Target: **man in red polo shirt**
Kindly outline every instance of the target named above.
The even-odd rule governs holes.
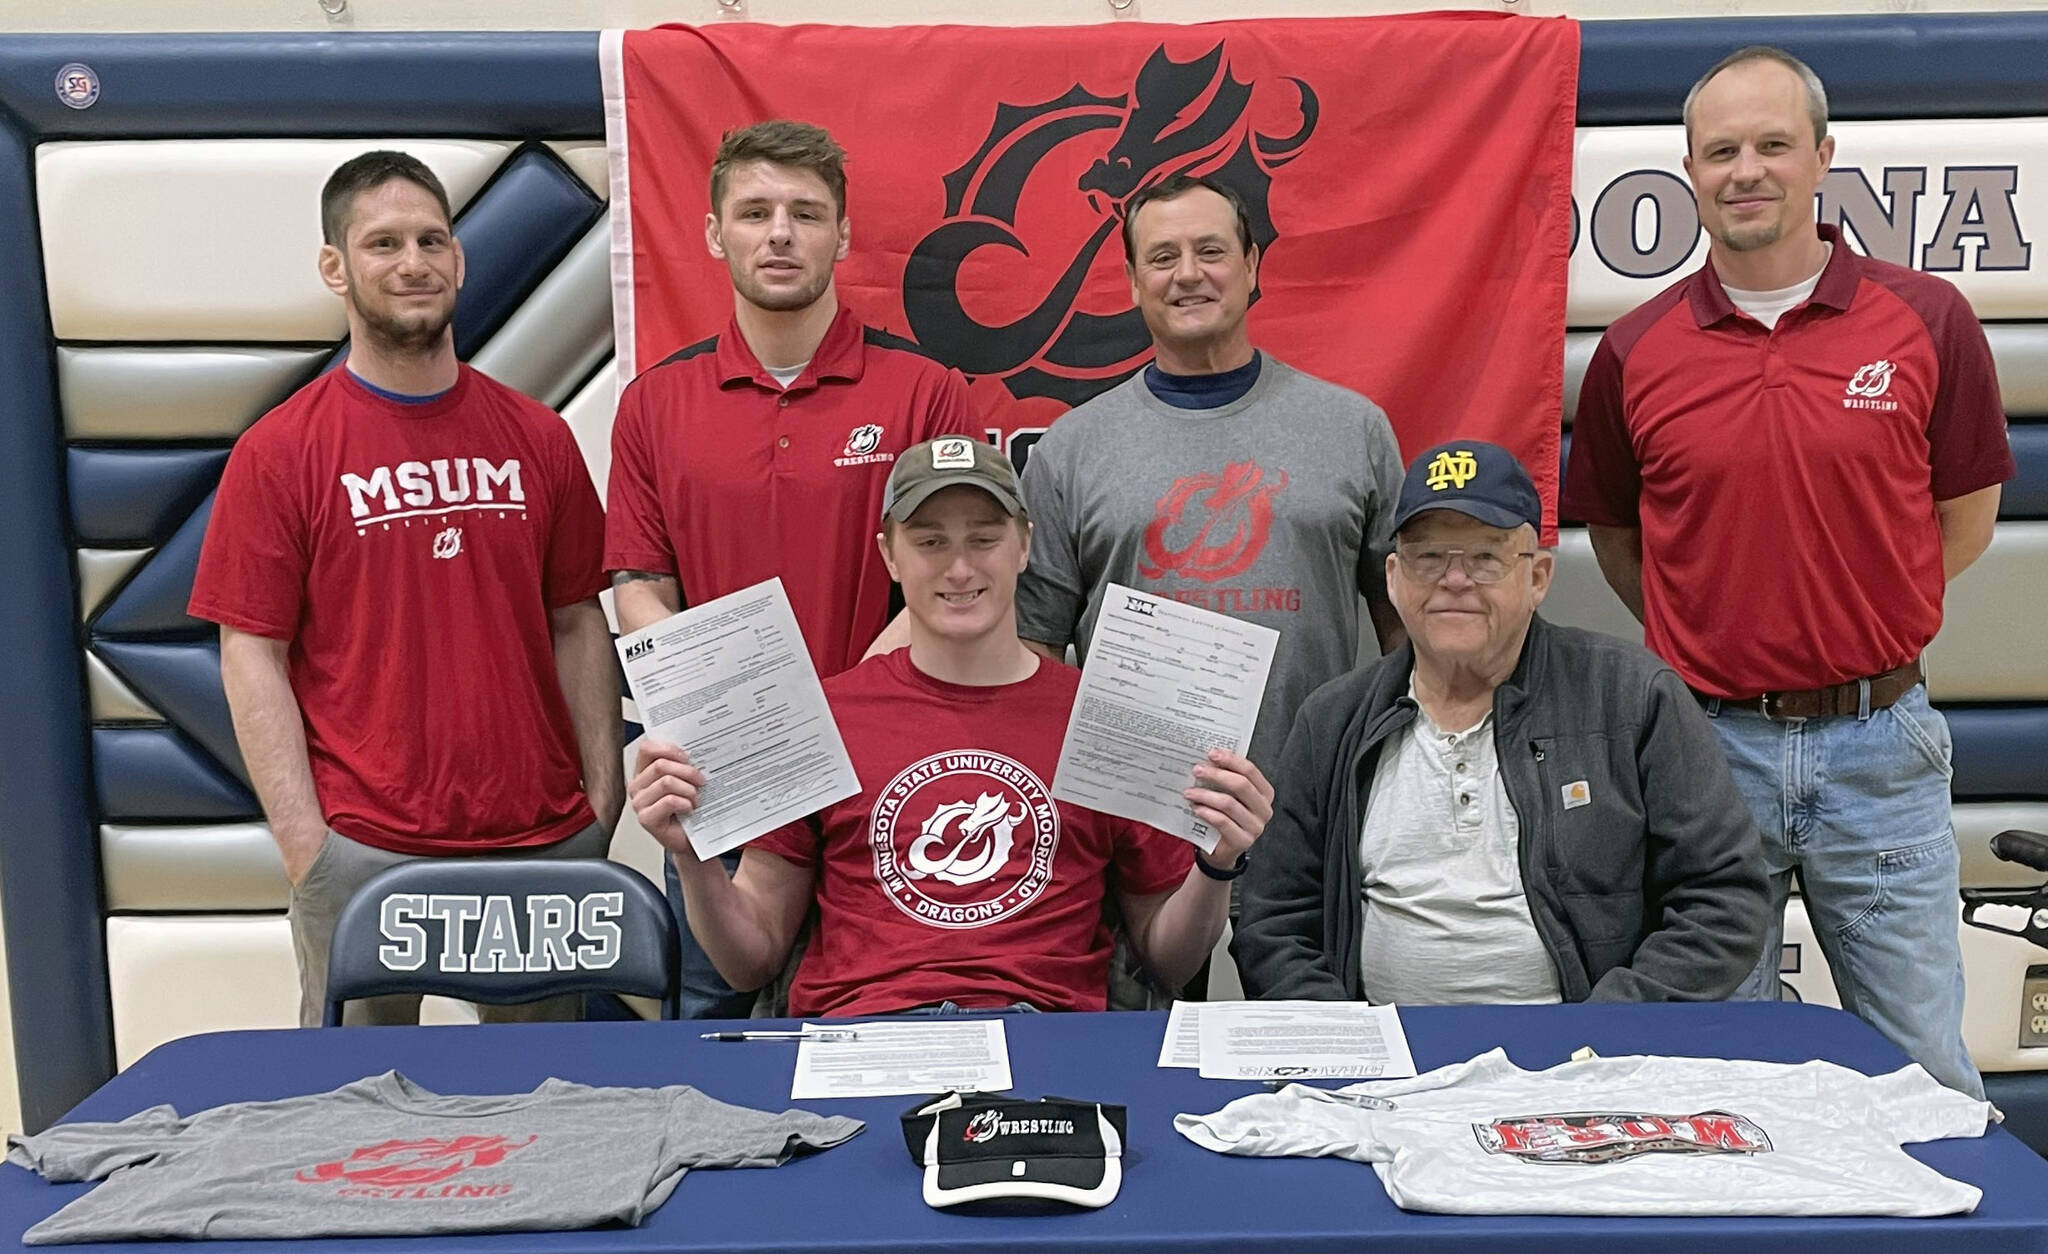
[[[890,625],[891,579],[870,537],[891,465],[902,449],[940,435],[980,436],[964,379],[893,336],[865,326],[836,299],[834,267],[849,251],[843,151],[825,130],[794,121],[768,121],[727,133],[712,164],[705,240],[712,255],[726,261],[734,288],[734,317],[724,334],[683,349],[639,376],[623,392],[615,421],[605,564],[612,571],[619,625],[627,633],[696,604],[780,575],[820,677],[830,677],[856,664]],[[748,1014],[754,995],[725,985],[685,929],[684,1013],[698,1018]],[[671,868],[668,888],[679,913],[683,902]],[[900,623],[880,645],[902,644]]]
[[[1710,244],[1708,265],[1610,326],[1589,367],[1579,406],[1561,511],[1588,523],[1605,577],[1646,627],[1646,642],[1681,674],[1706,706],[1763,834],[1780,922],[1741,996],[1776,997],[1783,907],[1795,869],[1844,1006],[1864,1016],[1947,1084],[1978,1096],[1982,1085],[1960,1037],[1963,983],[1958,937],[1958,860],[1949,811],[1950,740],[1944,719],[1928,705],[1918,659],[1940,625],[1944,587],[1989,544],[2002,482],[2014,473],[1995,373],[1982,330],[1961,294],[1943,280],[1854,254],[1833,227],[1816,227],[1815,193],[1833,158],[1823,86],[1801,61],[1761,46],[1732,53],[1696,83],[1685,104],[1689,172]]]

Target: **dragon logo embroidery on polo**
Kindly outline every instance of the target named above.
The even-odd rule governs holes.
[[[860,456],[872,453],[879,444],[884,429],[878,424],[864,424],[853,429],[849,434],[844,450],[845,456]]]
[[[1845,386],[1845,394],[1851,396],[1874,397],[1882,396],[1889,388],[1896,364],[1886,359],[1879,359],[1860,368]]]
[[[878,451],[885,433],[884,427],[879,424],[863,424],[850,430],[841,455],[834,459],[833,464],[840,467],[845,467],[894,462],[895,453]]]
[[[1900,404],[1894,399],[1884,399],[1890,388],[1898,364],[1888,359],[1880,359],[1860,367],[1845,385],[1845,392],[1842,404],[1845,409],[1896,411]]]

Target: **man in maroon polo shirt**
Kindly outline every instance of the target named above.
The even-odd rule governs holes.
[[[1870,1021],[1947,1084],[1979,1096],[1982,1085],[1960,1037],[1963,982],[1957,931],[1958,861],[1949,810],[1950,740],[1944,719],[1928,705],[1918,659],[1940,625],[1944,587],[1989,544],[2002,482],[2014,473],[1994,368],[1982,330],[1963,297],[1944,280],[1854,254],[1834,228],[1816,226],[1815,193],[1833,158],[1823,86],[1804,64],[1777,49],[1753,47],[1731,54],[1698,81],[1685,103],[1689,173],[1711,246],[1707,265],[1608,328],[1581,389],[1562,512],[1587,522],[1604,575],[1645,626],[1648,645],[1672,664],[1705,704],[1763,834],[1779,919],[1762,961],[1738,996],[1777,997],[1783,907],[1795,869],[1843,1004]]]
[[[639,376],[623,391],[615,420],[605,553],[621,631],[632,632],[681,609],[780,576],[821,678],[853,667],[872,648],[907,643],[907,626],[890,627],[891,579],[871,536],[892,464],[900,451],[941,434],[981,438],[964,379],[897,338],[864,325],[836,299],[834,266],[850,249],[842,149],[824,130],[801,122],[768,121],[726,133],[711,169],[705,244],[729,266],[735,313],[725,333],[683,349]],[[727,987],[685,929],[684,1011],[699,1018],[745,1015],[754,995]],[[670,867],[669,893],[680,914],[681,894]]]

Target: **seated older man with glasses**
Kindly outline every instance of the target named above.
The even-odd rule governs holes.
[[[1321,686],[1298,713],[1276,774],[1277,805],[1247,876],[1234,951],[1248,995],[1418,1004],[1725,998],[1758,961],[1769,915],[1759,837],[1703,712],[1674,672],[1637,644],[1546,622],[1535,614],[1553,579],[1554,554],[1538,547],[1541,503],[1526,470],[1502,447],[1457,440],[1421,453],[1405,478],[1385,578],[1410,642],[1376,664]]]

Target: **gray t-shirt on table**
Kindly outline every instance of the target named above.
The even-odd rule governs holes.
[[[664,1201],[690,1167],[778,1166],[799,1149],[831,1147],[860,1132],[862,1121],[793,1111],[773,1114],[719,1102],[689,1087],[598,1088],[550,1078],[528,1095],[442,1097],[393,1071],[314,1096],[220,1106],[185,1118],[163,1105],[114,1123],[60,1124],[32,1137],[9,1137],[7,1159],[54,1182],[105,1181],[27,1231],[30,1245],[141,1238],[281,1238],[564,1230],[616,1221],[635,1226]]]
[[[1018,633],[1030,641],[1074,643],[1083,662],[1108,583],[1119,583],[1275,628],[1281,633],[1249,755],[1265,772],[1273,771],[1295,713],[1313,689],[1350,669],[1356,661],[1361,587],[1384,587],[1384,561],[1392,546],[1390,525],[1404,471],[1399,450],[1383,410],[1360,394],[1302,373],[1266,354],[1256,384],[1239,400],[1210,409],[1178,409],[1151,393],[1142,373],[1057,419],[1030,452],[1021,486],[1034,529],[1031,552],[1017,592]]]

